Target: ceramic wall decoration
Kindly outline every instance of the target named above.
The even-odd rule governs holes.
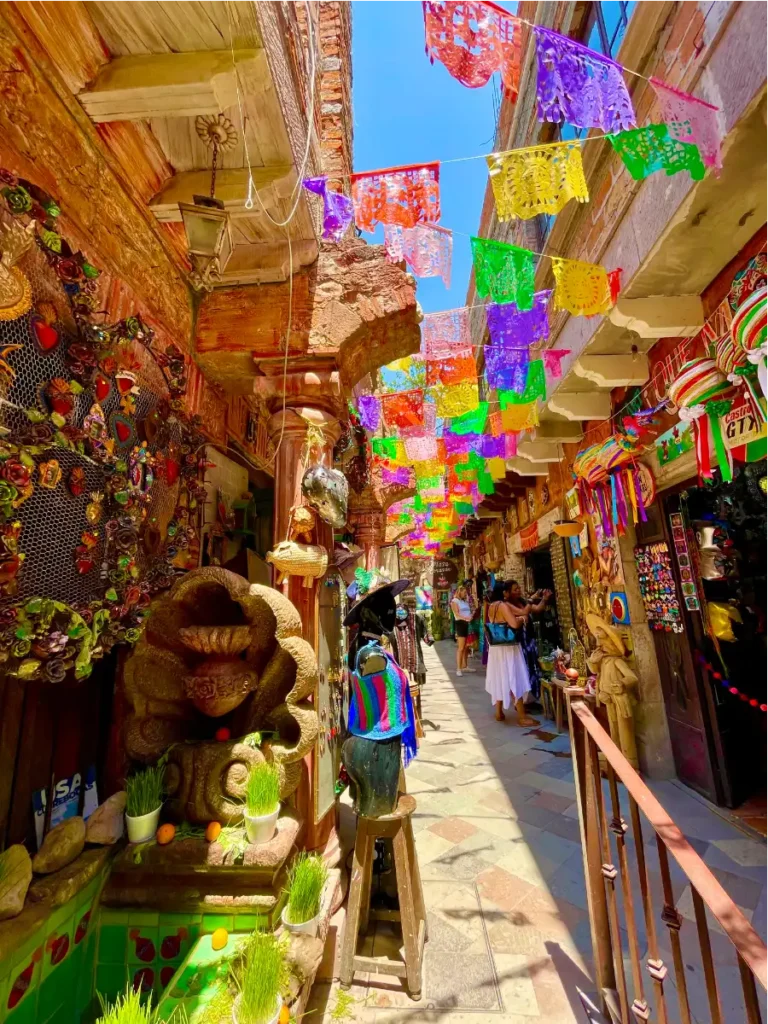
[[[107,323],[97,288],[99,272],[80,252],[74,252],[57,230],[58,204],[37,187],[0,168],[0,392],[5,400],[0,412],[0,657],[4,670],[20,678],[60,682],[70,670],[80,679],[91,672],[91,663],[117,644],[137,641],[152,593],[170,586],[179,568],[196,565],[204,467],[197,455],[204,441],[197,422],[184,415],[183,401],[187,378],[183,352],[174,344],[161,344],[138,315]],[[49,543],[55,527],[57,544]]]

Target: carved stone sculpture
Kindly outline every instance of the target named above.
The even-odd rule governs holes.
[[[589,669],[597,675],[596,694],[597,702],[605,705],[607,710],[611,737],[634,768],[638,769],[638,763],[633,711],[636,700],[635,693],[639,679],[627,663],[624,642],[618,630],[594,613],[589,613],[586,617],[588,628],[597,641],[597,648],[588,658]]]
[[[174,817],[200,823],[215,820],[231,824],[241,820],[244,787],[250,765],[264,759],[277,763],[281,777],[281,800],[294,792],[300,780],[302,760],[316,742],[318,717],[306,699],[315,690],[318,669],[313,649],[301,636],[301,620],[295,607],[279,591],[253,584],[225,569],[209,567],[192,571],[153,605],[147,629],[125,665],[124,692],[130,709],[125,726],[125,744],[129,757],[151,764],[170,748],[166,773],[169,811]],[[217,743],[212,735],[224,721],[234,739]],[[261,742],[252,734],[264,731],[272,734]]]

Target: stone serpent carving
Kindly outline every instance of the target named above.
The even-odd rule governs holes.
[[[122,687],[129,711],[123,728],[127,753],[136,760],[151,764],[168,751],[166,777],[169,811],[178,818],[193,822],[241,820],[244,787],[250,765],[264,759],[275,762],[280,772],[282,800],[292,794],[300,783],[302,758],[313,748],[318,732],[318,717],[307,699],[313,692],[319,675],[314,650],[302,637],[298,611],[284,595],[270,588],[252,584],[226,569],[207,567],[190,572],[153,605],[144,636],[126,661]],[[222,723],[236,739],[216,743],[211,736]],[[257,732],[270,732],[259,744],[252,735]]]

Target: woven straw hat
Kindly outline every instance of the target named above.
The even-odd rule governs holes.
[[[587,625],[592,635],[598,638],[597,629],[601,630],[613,644],[616,650],[617,656],[623,656],[627,653],[624,641],[618,629],[595,613],[587,613],[586,618]]]

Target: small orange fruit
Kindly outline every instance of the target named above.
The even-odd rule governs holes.
[[[217,821],[211,821],[207,827],[205,833],[205,837],[208,842],[212,842],[216,840],[222,831],[222,825]]]
[[[285,1005],[283,1005],[280,1012],[278,1024],[289,1024],[290,1020],[290,1012],[289,1008]]]
[[[223,949],[226,945],[228,941],[228,933],[227,929],[223,927],[219,927],[211,934],[211,948],[216,951]]]
[[[175,825],[167,823],[159,827],[156,833],[156,840],[159,845],[165,845],[171,842],[174,838],[176,831]]]

